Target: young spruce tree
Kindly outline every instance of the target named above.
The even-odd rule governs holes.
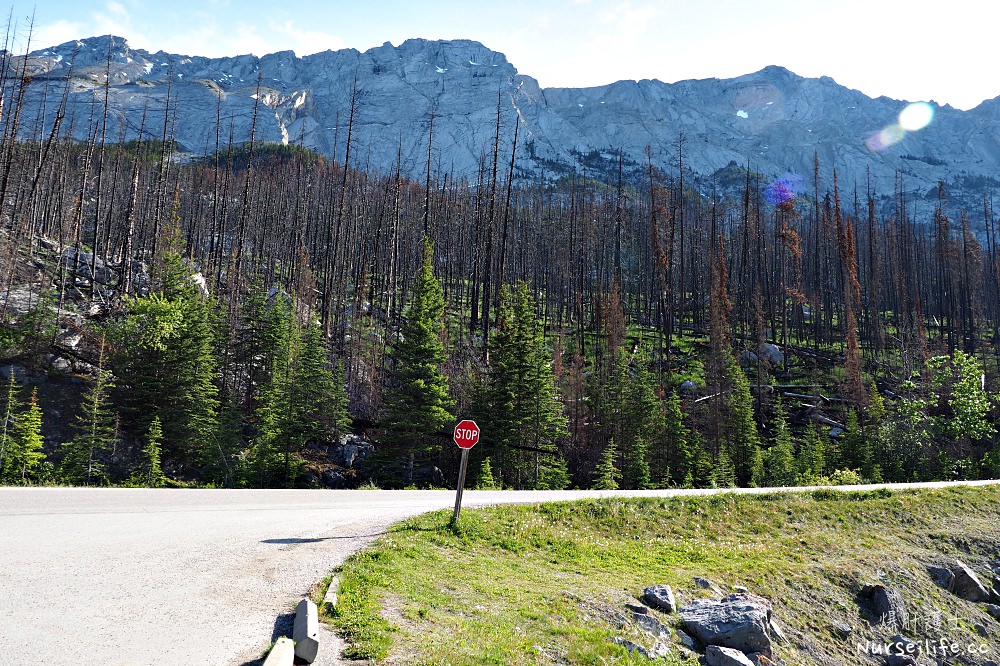
[[[433,271],[433,246],[426,236],[423,245],[423,259],[410,302],[404,314],[399,338],[394,346],[383,419],[385,434],[381,443],[384,448],[380,456],[382,463],[388,463],[387,454],[404,464],[403,484],[412,484],[415,460],[439,454],[444,439],[441,435],[454,420],[451,412],[454,402],[449,393],[448,379],[440,370],[446,359],[443,341],[445,303],[442,288]]]

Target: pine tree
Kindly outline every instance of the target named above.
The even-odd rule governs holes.
[[[109,372],[103,369],[103,351],[101,352],[95,383],[84,396],[81,405],[81,413],[78,418],[78,432],[72,440],[62,445],[64,455],[59,467],[59,474],[65,482],[77,485],[102,485],[108,482],[105,464],[105,457],[117,439],[116,417],[109,399],[109,391],[113,386]]]
[[[795,451],[790,429],[788,424],[787,415],[783,405],[780,400],[776,404],[772,427],[774,434],[771,448],[767,452],[765,459],[765,484],[773,487],[790,486],[795,485],[797,480],[797,469],[794,455]]]
[[[618,482],[621,478],[621,474],[615,465],[615,461],[617,457],[617,448],[614,440],[612,439],[605,449],[598,464],[595,468],[591,488],[595,490],[617,490],[619,486]]]
[[[730,433],[728,439],[728,449],[736,474],[736,482],[741,486],[756,486],[761,483],[763,470],[763,461],[757,425],[754,416],[753,399],[747,377],[734,358],[730,353],[727,368],[727,379],[731,387],[728,403],[730,415]]]
[[[549,487],[568,480],[565,463],[557,445],[568,432],[553,374],[551,353],[546,344],[526,283],[521,282],[513,294],[506,285],[502,287],[497,315],[497,330],[492,343],[490,365],[477,418],[483,430],[485,449],[497,460],[501,484],[519,489]],[[532,449],[527,451],[520,448],[524,443]]]
[[[848,415],[845,426],[845,431],[841,438],[841,456],[840,467],[858,471],[863,478],[870,479],[873,471],[873,458],[869,443],[861,427],[857,412],[852,409]]]
[[[652,458],[651,473],[654,485],[659,488],[667,487],[672,479],[674,483],[684,486],[692,485],[695,469],[696,453],[691,438],[691,432],[684,424],[680,398],[674,390],[667,398],[665,406],[665,427],[659,441],[655,441]]]
[[[817,482],[823,475],[825,471],[825,453],[826,447],[822,437],[812,422],[807,427],[806,433],[799,452],[798,461],[798,469],[800,482],[807,485]]]
[[[626,488],[639,490],[651,488],[650,468],[647,459],[648,446],[644,437],[638,437],[633,442],[629,454],[626,458],[623,473],[623,480]]]
[[[165,480],[161,465],[161,453],[163,433],[159,417],[154,417],[150,424],[143,450],[143,462],[140,470],[136,478],[140,485],[147,487],[154,488],[162,486]]]
[[[411,300],[404,314],[399,339],[394,346],[383,425],[386,431],[382,444],[405,463],[403,482],[407,485],[412,484],[414,463],[417,458],[429,456],[440,452],[443,439],[440,435],[453,420],[451,412],[454,402],[449,393],[448,379],[440,369],[447,359],[442,342],[445,306],[442,287],[433,274],[433,249],[429,239],[424,237],[423,259]]]
[[[15,431],[16,415],[22,408],[18,395],[18,385],[12,370],[7,384],[3,406],[2,418],[0,418],[0,483],[12,482],[15,477],[12,471],[15,465],[13,461],[16,454],[16,446]]]
[[[130,299],[126,302],[124,316],[108,327],[113,350],[112,361],[116,376],[114,402],[119,405],[124,425],[133,432],[146,432],[153,417],[159,416],[164,431],[165,457],[189,465],[203,465],[203,477],[218,476],[217,470],[229,465],[219,453],[219,393],[217,384],[216,315],[213,301],[200,293],[191,278],[191,272],[178,256],[167,255],[161,279],[162,291]]]
[[[712,486],[720,488],[736,487],[736,469],[731,458],[726,450],[722,449],[714,463],[712,474]]]
[[[33,388],[26,410],[16,416],[13,435],[13,445],[8,451],[6,467],[6,481],[18,484],[23,484],[39,480],[45,458],[43,450],[44,440],[42,434],[42,413],[37,396],[37,388]]]
[[[483,461],[480,470],[478,479],[475,488],[481,490],[494,490],[498,488],[492,471],[491,461],[489,457],[486,457]]]

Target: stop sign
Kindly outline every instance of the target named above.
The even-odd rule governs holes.
[[[461,448],[466,449],[470,449],[479,441],[480,430],[478,425],[473,420],[462,420],[455,428],[453,437],[455,442]]]

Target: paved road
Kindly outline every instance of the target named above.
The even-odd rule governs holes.
[[[401,518],[453,506],[453,491],[258,491],[31,488],[0,488],[0,665],[198,665],[215,666],[240,664],[257,658],[270,641],[277,617],[288,613],[314,582]],[[560,500],[613,495],[633,496],[703,494],[715,491],[547,492],[469,492],[464,495],[463,506]]]

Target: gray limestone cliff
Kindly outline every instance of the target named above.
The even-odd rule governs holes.
[[[418,178],[425,172],[430,119],[433,115],[432,170],[474,180],[482,164],[490,164],[499,110],[501,163],[509,159],[515,122],[520,119],[516,171],[519,178],[556,177],[572,173],[601,178],[617,172],[620,157],[628,174],[641,175],[649,158],[666,173],[676,173],[680,144],[686,169],[700,177],[703,189],[724,181],[727,168],[748,166],[769,179],[786,175],[811,192],[814,155],[820,160],[824,188],[837,168],[844,193],[874,191],[890,200],[899,186],[918,199],[935,197],[939,179],[966,197],[974,210],[1000,170],[1000,97],[967,112],[935,105],[932,124],[881,150],[872,149],[871,137],[894,122],[907,103],[882,97],[873,100],[828,78],[808,79],[774,66],[733,79],[690,80],[669,84],[654,80],[622,81],[590,89],[541,88],[532,77],[520,74],[504,56],[474,41],[408,40],[397,47],[388,43],[361,53],[352,49],[328,51],[300,58],[291,52],[210,59],[131,49],[121,37],[106,36],[75,41],[31,53],[26,68],[31,81],[22,111],[22,136],[43,136],[68,86],[65,126],[79,139],[97,132],[106,93],[110,110],[108,139],[135,138],[141,127],[150,138],[162,136],[165,119],[183,151],[207,155],[230,141],[247,142],[257,106],[256,139],[300,145],[343,161],[353,97],[352,164],[388,173],[400,162],[403,173]]]

